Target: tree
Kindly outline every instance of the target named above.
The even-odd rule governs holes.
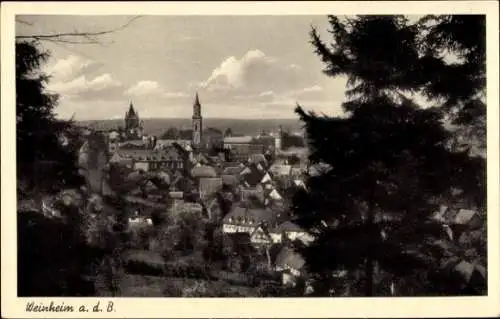
[[[120,273],[120,237],[123,231],[123,224],[119,219],[123,207],[120,198],[101,198],[99,205],[94,202],[93,192],[102,193],[107,179],[103,159],[105,155],[94,141],[87,141],[86,147],[83,139],[72,120],[68,121],[57,119],[54,112],[59,96],[45,91],[49,76],[41,72],[41,67],[51,55],[40,46],[43,42],[94,44],[99,43],[98,36],[116,31],[116,29],[92,33],[84,32],[20,35],[16,35],[16,121],[17,171],[18,185],[26,185],[28,190],[42,195],[47,192],[55,193],[65,188],[77,189],[75,193],[84,199],[75,204],[61,204],[58,209],[62,214],[62,220],[46,218],[38,212],[20,211],[18,225],[19,244],[18,251],[18,290],[20,295],[29,296],[90,296],[96,293],[96,284],[84,279],[84,275],[97,275],[90,271],[94,262],[100,263],[108,286],[113,293],[117,292],[116,275]],[[84,164],[82,168],[87,181],[88,188],[78,191],[85,183],[85,179],[80,175],[77,163]],[[87,148],[88,152],[79,153],[82,147]],[[24,195],[30,193],[25,190],[18,189]],[[27,23],[18,19],[17,23]]]
[[[304,147],[304,141],[302,137],[300,136],[292,135],[288,133],[284,132],[282,134],[282,147],[283,149],[287,149],[293,147]]]
[[[41,47],[41,42],[84,44],[101,44],[99,38],[104,35],[112,33],[127,27],[139,17],[134,17],[125,24],[115,29],[92,32],[74,32],[47,34],[32,34],[16,35],[16,123],[17,167],[18,179],[32,189],[36,187],[53,191],[65,186],[78,187],[84,182],[79,176],[76,164],[77,152],[83,142],[72,120],[66,121],[55,118],[54,110],[59,100],[58,94],[50,93],[45,90],[49,80],[49,76],[41,71],[41,67],[51,55]],[[28,24],[30,23],[16,18],[16,23]]]
[[[57,105],[58,95],[45,92],[45,87],[48,81],[48,76],[40,71],[41,65],[46,62],[49,54],[41,49],[36,42],[16,42],[16,117],[17,167],[18,179],[25,182],[31,190],[36,186],[45,188],[56,189],[65,185],[78,186],[78,171],[76,165],[76,148],[71,148],[74,136],[71,122],[58,120],[54,116],[53,109]]]
[[[231,128],[227,128],[224,132],[224,137],[230,137],[234,134],[233,133]]]
[[[310,177],[307,182],[308,192],[301,192],[293,206],[300,223],[319,231],[318,241],[304,250],[311,271],[333,285],[332,272],[347,269],[355,277],[365,278],[362,294],[369,296],[376,294],[385,278],[392,276],[408,279],[416,269],[430,273],[438,271],[443,252],[434,253],[436,244],[443,236],[442,226],[433,222],[429,217],[439,203],[457,201],[451,189],[460,189],[468,204],[480,208],[484,206],[485,187],[484,182],[484,159],[470,157],[467,152],[454,152],[447,147],[447,142],[452,134],[443,127],[442,120],[450,116],[449,106],[466,103],[485,87],[478,84],[474,92],[456,91],[451,82],[462,81],[458,86],[476,84],[471,80],[479,77],[471,66],[445,65],[444,57],[437,54],[445,48],[451,50],[462,47],[451,45],[453,41],[462,41],[471,48],[471,43],[455,34],[456,28],[442,26],[454,21],[451,17],[426,18],[413,25],[402,16],[362,16],[346,19],[344,23],[337,17],[329,16],[333,42],[328,46],[322,41],[314,28],[311,32],[311,43],[326,66],[324,73],[331,77],[346,76],[348,81],[347,100],[343,105],[347,118],[318,116],[297,106],[296,111],[305,123],[311,149],[310,162],[328,164],[329,170],[317,176]],[[433,102],[434,107],[422,108],[412,94],[421,93]],[[475,26],[474,31],[479,42],[484,31],[476,21],[484,18],[477,16],[466,22]],[[480,50],[467,49],[466,60],[475,61],[481,60]],[[422,24],[434,18],[439,23],[426,27]],[[435,289],[429,280],[425,293]],[[447,79],[454,69],[456,76]],[[437,72],[434,67],[437,63],[440,67]],[[439,102],[446,97],[444,104]]]
[[[161,139],[167,139],[174,140],[179,138],[179,134],[180,134],[179,130],[173,127],[170,127],[161,137]]]

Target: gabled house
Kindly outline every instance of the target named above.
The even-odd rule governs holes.
[[[272,183],[273,181],[271,174],[268,172],[266,172],[262,178],[260,182],[260,183],[264,184],[268,183]]]
[[[254,230],[250,235],[250,241],[253,245],[257,247],[268,246],[272,245],[274,243],[270,233],[269,232],[265,226],[259,225]]]
[[[291,221],[287,221],[270,230],[270,233],[274,241],[278,243],[283,241],[286,239],[291,241],[300,240],[303,244],[308,245],[314,240],[314,236],[309,232]]]
[[[271,199],[271,200],[278,201],[282,200],[283,198],[280,194],[276,189],[271,189],[267,195],[267,197]]]
[[[274,227],[277,223],[279,216],[275,211],[267,209],[257,208],[250,208],[238,206],[232,208],[232,211],[225,216],[224,215],[222,229],[224,233],[235,233],[242,232],[250,234],[259,226],[268,227]]]
[[[159,150],[139,149],[120,149],[115,152],[113,162],[119,162],[125,159],[132,161],[134,169],[138,170],[139,169],[146,171],[158,170],[163,168],[176,169],[183,169],[186,167],[187,157],[185,153],[178,147],[174,146]]]

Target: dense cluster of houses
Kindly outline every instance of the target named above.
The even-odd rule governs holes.
[[[308,232],[291,222],[288,207],[291,192],[297,187],[304,187],[305,166],[301,164],[288,165],[287,158],[268,153],[251,153],[244,160],[227,162],[222,152],[217,156],[209,156],[200,152],[196,153],[180,144],[173,143],[162,148],[140,149],[119,148],[110,158],[110,163],[128,168],[132,172],[130,178],[144,174],[160,178],[167,186],[163,187],[151,179],[130,192],[131,197],[138,197],[138,203],[142,200],[145,205],[164,202],[167,197],[173,203],[168,209],[170,214],[181,214],[185,212],[198,212],[205,218],[218,222],[224,234],[228,235],[244,233],[248,235],[251,244],[258,248],[280,244],[287,240],[291,241],[300,240],[306,245],[314,239]],[[303,264],[300,257],[285,245],[282,252],[276,256],[274,268],[287,276],[291,273],[298,275]],[[152,223],[147,216],[136,211],[130,218],[129,223]],[[226,197],[232,205],[226,211],[220,207],[217,195]]]
[[[314,239],[314,235],[293,222],[289,209],[290,200],[297,188],[305,188],[305,178],[329,168],[320,165],[308,166],[306,158],[280,151],[281,143],[279,136],[218,136],[214,133],[210,135],[209,143],[204,142],[198,98],[196,97],[193,139],[166,140],[144,135],[137,126],[139,122],[132,106],[126,116],[133,115],[126,122],[128,139],[113,131],[105,133],[106,149],[109,165],[123,168],[127,173],[125,179],[132,182],[127,199],[131,203],[129,225],[153,224],[145,208],[163,209],[168,214],[198,213],[201,217],[216,223],[226,236],[245,235],[256,249],[269,252],[270,247],[281,248],[274,255],[270,267],[282,274],[284,284],[293,284],[303,275],[305,261],[294,248],[296,242],[308,246]],[[464,209],[457,211],[444,208],[436,214],[435,218],[452,225],[478,223],[478,212]],[[214,155],[210,147],[213,143],[223,145]],[[220,196],[231,204],[227,207],[221,207]],[[450,240],[457,234],[449,230]],[[110,186],[115,186],[111,177]],[[166,201],[172,202],[167,206]]]
[[[290,161],[290,154],[281,153],[280,133],[274,135],[266,134],[255,136],[218,136],[216,130],[210,130],[211,134],[204,134],[201,124],[201,112],[198,96],[194,106],[193,127],[193,136],[192,140],[176,139],[161,139],[143,134],[138,115],[131,104],[125,119],[126,130],[122,132],[115,130],[99,132],[104,138],[109,167],[119,168],[119,174],[126,176],[115,176],[112,169],[109,178],[109,185],[111,189],[123,186],[118,184],[125,179],[130,184],[126,198],[130,204],[128,221],[130,227],[142,225],[152,225],[150,212],[154,209],[164,210],[166,214],[198,213],[201,217],[216,223],[225,235],[230,236],[244,234],[255,248],[264,250],[272,246],[281,245],[283,249],[274,255],[272,268],[282,273],[293,283],[292,277],[300,275],[304,261],[286,242],[300,241],[306,245],[313,241],[313,236],[291,221],[288,207],[292,196],[297,187],[304,187],[306,169],[305,160]],[[226,207],[221,207],[220,196],[231,204]],[[218,146],[218,152],[213,152],[213,145]]]

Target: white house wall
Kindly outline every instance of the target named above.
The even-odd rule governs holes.
[[[255,227],[249,226],[244,226],[229,224],[223,224],[222,229],[224,233],[252,233],[255,229]]]

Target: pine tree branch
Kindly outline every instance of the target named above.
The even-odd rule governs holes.
[[[15,22],[18,23],[30,26],[33,26],[33,23],[30,23],[30,22],[19,19],[15,19]]]
[[[20,35],[16,36],[16,40],[30,39],[35,40],[41,41],[45,41],[57,43],[80,44],[100,44],[96,37],[109,34],[125,29],[135,21],[142,16],[137,16],[132,18],[124,24],[116,28],[112,29],[95,32],[69,32],[65,33],[45,34]],[[88,40],[86,41],[79,41],[64,39],[66,38],[83,38]],[[30,25],[25,21],[20,20],[16,20],[16,22]]]

